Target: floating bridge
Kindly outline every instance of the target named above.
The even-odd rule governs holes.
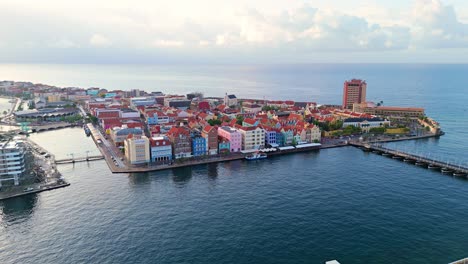
[[[414,164],[414,165],[427,168],[433,170],[438,170],[445,174],[450,174],[455,176],[466,177],[468,174],[468,167],[455,164],[448,162],[441,161],[422,156],[404,152],[384,147],[379,144],[370,144],[350,143],[350,144],[363,150],[363,151],[370,152],[384,156],[394,159],[403,161],[406,163]]]

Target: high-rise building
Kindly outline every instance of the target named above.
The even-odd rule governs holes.
[[[353,108],[353,104],[358,103],[362,103],[366,101],[366,90],[367,86],[366,82],[359,79],[353,79],[349,81],[345,81],[343,91],[343,106],[342,104],[343,109],[351,109]]]
[[[24,149],[19,142],[13,141],[7,142],[1,142],[0,145],[0,187],[2,186],[2,182],[13,182],[14,185],[19,185],[20,176],[21,177],[25,171]]]

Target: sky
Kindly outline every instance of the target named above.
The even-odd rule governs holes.
[[[369,62],[382,63],[404,62],[409,63],[468,63],[468,0],[329,0],[325,1],[283,0],[170,0],[78,0],[0,0],[0,62],[7,63],[151,63],[157,64],[172,63],[220,63],[365,63]]]

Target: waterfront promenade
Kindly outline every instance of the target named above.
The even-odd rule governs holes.
[[[101,131],[90,124],[88,124],[88,128],[90,128],[92,137],[96,145],[103,156],[110,170],[114,173],[139,173],[165,170],[214,163],[238,160],[244,159],[246,154],[238,153],[233,153],[226,155],[207,156],[203,158],[193,158],[189,160],[180,161],[176,160],[171,164],[151,165],[131,165],[126,162],[121,152],[103,135]],[[299,153],[303,152],[316,151],[320,149],[336,148],[341,147],[352,146],[356,144],[364,144],[357,141],[353,143],[353,141],[339,140],[341,141],[334,141],[327,144],[323,144],[319,147],[301,148],[297,148],[286,150],[272,152],[268,152],[268,156],[278,156],[288,154]],[[430,134],[426,134],[426,135],[411,137],[388,138],[370,142],[378,142],[382,143],[387,142],[414,140],[436,137],[440,135]]]

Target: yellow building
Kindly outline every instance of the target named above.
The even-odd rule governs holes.
[[[150,162],[150,148],[149,139],[145,136],[129,135],[124,142],[125,151],[125,155],[128,161],[132,164],[142,164]]]
[[[424,108],[408,107],[381,106],[378,106],[372,103],[368,102],[367,103],[355,104],[353,106],[353,110],[354,112],[371,114],[372,115],[384,116],[393,117],[401,117],[418,118],[425,115]]]
[[[61,100],[61,95],[50,95],[47,97],[47,101],[50,102],[60,102]]]

